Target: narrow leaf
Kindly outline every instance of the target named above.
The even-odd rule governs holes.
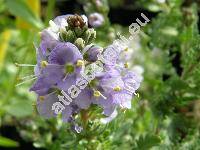
[[[42,24],[41,20],[35,16],[33,12],[29,9],[28,5],[22,0],[6,0],[5,2],[6,6],[11,14],[17,17],[19,17],[26,21],[32,25],[38,28],[42,28],[43,25]]]
[[[19,145],[19,143],[15,141],[5,137],[0,136],[0,146],[5,147],[18,147]]]

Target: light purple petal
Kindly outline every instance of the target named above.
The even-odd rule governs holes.
[[[75,74],[71,74],[67,75],[66,77],[63,78],[66,78],[61,80],[57,83],[57,87],[61,90],[66,91],[68,91],[69,88],[73,85],[75,85],[77,79],[77,75]]]
[[[82,55],[78,49],[75,45],[68,42],[62,43],[57,44],[57,45],[51,52],[49,58],[49,63],[54,64],[58,64],[63,65],[67,63],[73,63],[73,64],[77,62],[77,60],[82,59],[83,59]]]
[[[131,105],[132,95],[126,91],[122,90],[124,91],[116,92],[116,93],[112,95],[113,101],[114,103],[121,106],[121,107],[130,109],[131,107]]]
[[[62,79],[63,75],[63,71],[61,67],[59,66],[55,66],[49,65],[45,67],[41,72],[41,73],[36,81],[30,89],[30,91],[38,91],[46,89],[48,89],[53,85],[60,81]]]
[[[112,114],[108,116],[110,117],[102,118],[100,120],[100,122],[104,124],[106,124],[112,121],[117,115],[118,114],[116,109],[112,112]]]
[[[48,118],[55,117],[56,115],[54,111],[53,109],[52,111],[52,105],[56,102],[58,102],[58,98],[56,94],[52,93],[47,95],[45,95],[43,100],[40,100],[40,98],[38,98],[37,103],[37,109],[40,115],[44,117],[44,118]]]
[[[68,122],[70,117],[72,114],[72,110],[71,106],[65,106],[65,108],[62,112],[62,118],[63,122]]]
[[[82,90],[81,91],[77,98],[75,98],[74,102],[76,103],[74,104],[78,104],[76,105],[82,109],[87,109],[90,105],[92,101],[91,99],[92,97],[92,91],[87,88]]]

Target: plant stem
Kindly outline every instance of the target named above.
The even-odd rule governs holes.
[[[87,127],[88,122],[89,118],[89,111],[87,110],[82,110],[81,113],[81,119],[83,123],[83,128],[86,129]]]

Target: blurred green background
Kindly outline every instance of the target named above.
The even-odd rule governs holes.
[[[34,149],[46,149],[50,150],[73,149],[85,149],[112,150],[125,149],[130,150],[134,149],[143,150],[153,149],[158,150],[200,150],[200,136],[199,132],[200,118],[200,62],[199,9],[200,5],[198,0],[87,0],[0,0],[0,150],[9,149],[25,150]],[[121,110],[117,118],[107,125],[88,133],[87,136],[81,136],[71,131],[69,125],[63,123],[58,119],[45,120],[38,115],[35,108],[36,95],[28,91],[33,81],[28,82],[19,86],[15,86],[22,81],[23,77],[33,74],[33,67],[27,67],[19,68],[14,63],[31,64],[36,64],[36,59],[34,43],[37,46],[40,40],[39,32],[48,25],[49,20],[59,15],[76,13],[89,15],[95,12],[101,13],[104,16],[106,23],[101,27],[97,29],[97,36],[96,43],[105,46],[112,43],[113,40],[117,38],[117,32],[120,32],[123,36],[129,37],[128,26],[140,17],[140,13],[144,13],[151,21],[142,30],[133,42],[134,56],[131,63],[134,65],[141,65],[144,69],[144,78],[139,92],[140,98],[134,98],[131,110]],[[97,2],[103,3],[98,7]]]

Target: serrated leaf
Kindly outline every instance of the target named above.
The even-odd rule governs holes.
[[[138,146],[134,149],[142,150],[146,150],[158,145],[160,145],[158,144],[162,141],[161,140],[158,136],[152,135],[147,135],[145,136],[146,137],[142,136],[138,139],[136,143],[137,145]]]

